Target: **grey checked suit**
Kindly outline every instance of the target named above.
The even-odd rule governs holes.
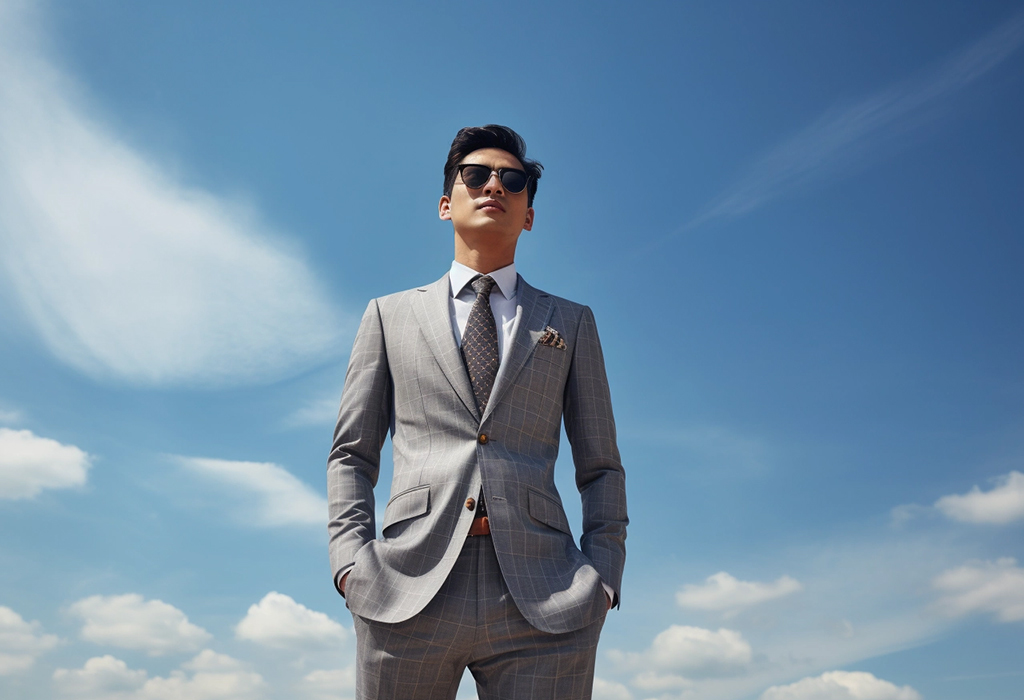
[[[448,275],[435,283],[371,301],[363,317],[352,351],[328,468],[329,550],[334,577],[351,567],[345,589],[348,607],[357,616],[382,623],[402,623],[424,610],[442,588],[462,550],[475,512],[466,507],[466,499],[485,494],[495,556],[511,598],[528,623],[543,632],[560,635],[602,620],[607,604],[601,580],[619,592],[624,561],[627,518],[623,469],[620,462],[603,356],[593,315],[587,307],[539,291],[518,277],[518,308],[513,341],[502,362],[486,411],[481,417],[451,329]],[[562,419],[571,445],[583,510],[583,530],[578,548],[553,481]],[[393,425],[394,476],[380,539],[376,539],[374,493],[382,444]],[[565,342],[565,349],[538,343],[548,326],[556,329]]]

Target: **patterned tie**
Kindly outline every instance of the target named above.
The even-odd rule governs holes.
[[[499,364],[498,337],[496,325],[490,304],[490,294],[496,282],[489,276],[478,276],[470,282],[477,296],[469,316],[462,340],[461,350],[467,369],[480,413],[484,413],[496,376]]]

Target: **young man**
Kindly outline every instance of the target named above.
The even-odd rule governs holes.
[[[370,301],[358,331],[349,364],[328,470],[330,556],[335,582],[353,615],[357,639],[357,697],[363,700],[451,700],[467,667],[474,674],[480,699],[582,699],[591,697],[596,647],[606,611],[617,602],[625,556],[626,516],[625,488],[601,347],[590,308],[536,290],[515,272],[514,256],[521,231],[532,229],[540,164],[525,157],[525,142],[508,127],[490,125],[459,130],[448,156],[438,216],[454,225],[455,259],[448,274],[433,284]],[[583,510],[583,531],[577,548],[553,478],[562,419],[571,445]],[[376,539],[374,493],[382,445],[391,431],[395,472],[380,539]]]

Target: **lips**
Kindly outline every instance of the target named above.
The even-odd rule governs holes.
[[[506,211],[504,207],[501,203],[496,200],[492,199],[487,199],[477,207],[481,209],[491,208],[495,208],[503,212]]]

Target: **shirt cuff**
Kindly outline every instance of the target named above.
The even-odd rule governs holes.
[[[345,595],[341,589],[341,582],[344,576],[351,571],[354,566],[355,565],[351,565],[338,572],[335,578],[335,586],[337,590],[342,596],[344,599]]]
[[[608,585],[601,580],[601,585],[602,585],[613,607],[615,606],[617,596],[614,590]]]

